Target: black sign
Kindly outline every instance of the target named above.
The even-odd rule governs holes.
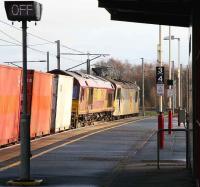
[[[164,84],[164,67],[163,66],[161,67],[156,67],[156,84]]]
[[[5,7],[8,19],[12,21],[40,21],[42,12],[42,6],[41,4],[34,1],[5,1]]]
[[[169,86],[173,86],[173,80],[167,80],[167,85]]]

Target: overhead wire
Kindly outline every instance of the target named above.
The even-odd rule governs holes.
[[[37,49],[27,46],[27,47],[33,51],[45,54],[46,56],[47,52]],[[81,63],[81,61],[76,60],[69,58],[61,56],[61,58],[63,58],[67,60],[69,60],[75,62]],[[56,58],[57,56],[55,54],[51,53],[49,53],[49,55]]]
[[[68,71],[75,68],[87,63],[87,61],[86,61],[84,62],[83,62],[79,64],[69,68],[66,70]],[[96,59],[102,56],[100,55],[99,55],[91,59],[90,58],[90,63],[91,65],[91,61]]]
[[[18,29],[20,28],[13,26],[15,25],[11,25],[1,20],[0,21],[0,22],[10,27],[14,28],[19,31],[22,31],[22,29]]]
[[[33,37],[34,37],[41,40],[45,41],[49,43],[55,44],[55,41],[51,41],[40,36],[38,36],[34,34],[28,32],[27,34],[32,36]],[[70,47],[66,45],[62,44],[61,45],[62,47],[72,51],[80,53],[85,53],[81,51]],[[16,27],[13,25],[11,25],[1,20],[0,21],[0,22],[6,25],[15,29],[19,31],[23,30]]]
[[[28,45],[27,48],[31,49],[33,51],[45,54],[46,56],[47,52],[37,49],[36,49],[30,46],[35,46],[48,44],[50,43],[44,43],[42,44],[38,44]],[[20,42],[17,40],[16,40],[19,44],[12,42],[6,41],[8,40],[0,39],[2,41],[13,44],[13,46],[21,46],[21,42]],[[74,62],[75,62],[81,63],[82,62],[71,58],[67,58],[67,57],[62,56],[60,57]],[[50,53],[48,54],[52,55],[50,56],[57,57],[56,54]],[[11,36],[7,34],[7,36],[11,38],[12,40],[13,36],[12,38]]]
[[[0,47],[17,47],[21,45],[19,45],[0,45]]]
[[[75,62],[79,63],[83,63],[81,61],[70,58],[62,56],[61,57],[61,58]]]
[[[0,42],[1,41],[11,44],[20,46],[21,45],[7,40],[3,39],[0,38]]]
[[[18,41],[18,43],[16,43],[3,39],[0,38],[0,42],[1,41],[12,44],[14,45],[0,45],[1,46],[22,46],[21,42]],[[28,45],[29,46],[40,46],[50,44],[48,43],[38,43],[40,44],[36,44]],[[8,34],[7,33],[7,35],[8,35]],[[10,36],[10,35],[9,34],[9,36]]]
[[[27,34],[31,36],[41,40],[46,41],[46,43],[39,44],[35,44],[29,45],[26,47],[30,49],[33,51],[45,54],[48,52],[46,52],[29,46],[38,46],[50,44],[55,44],[55,42],[49,40],[44,38],[28,32]],[[19,44],[12,42],[7,41],[2,39],[1,40],[14,45],[11,46],[20,46],[22,45],[21,42],[10,35],[6,33],[0,29],[0,32],[5,35],[9,38],[19,43]],[[63,44],[61,44],[62,47],[69,50],[80,53],[85,54],[85,53],[76,49],[70,47]],[[19,31],[22,31],[22,29],[20,29],[1,20],[0,21],[0,22]],[[81,61],[66,57],[62,56],[61,57],[61,58],[75,62],[81,63]],[[55,57],[56,57],[58,56],[52,53],[48,53],[52,56]],[[1,45],[4,46],[9,46],[7,45]]]
[[[0,28],[0,33],[4,34],[6,36],[14,41],[19,42],[17,43],[21,43],[21,42],[13,37],[2,30]]]
[[[0,32],[8,37],[13,40],[19,43],[19,44],[12,42],[6,41],[8,40],[0,39],[0,40],[5,42],[17,45],[21,45],[20,46],[22,45],[21,42],[10,35],[6,33],[0,29]],[[31,49],[31,50],[45,54],[46,54],[46,52],[41,50],[30,47],[30,46],[41,45],[43,44],[36,44],[34,45],[28,45],[27,48]],[[53,54],[52,54],[50,55],[57,56]],[[47,44],[46,42],[45,44]]]
[[[85,54],[84,52],[74,49],[65,45],[61,44],[62,47],[73,51],[76,52],[80,53]]]
[[[48,43],[44,43],[32,44],[28,46],[39,46],[51,44],[48,42]]]

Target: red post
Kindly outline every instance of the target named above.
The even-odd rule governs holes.
[[[161,111],[158,116],[158,129],[164,129],[164,115]],[[160,144],[159,142],[160,146],[160,149],[163,149],[164,145],[164,131],[163,131],[161,132],[160,133]]]
[[[172,122],[172,117],[173,119],[172,112],[173,111],[169,110],[168,115],[168,129],[169,129],[168,133],[170,134],[173,132],[171,130],[173,125]]]

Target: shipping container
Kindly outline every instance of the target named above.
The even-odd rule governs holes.
[[[31,138],[48,134],[50,134],[51,124],[51,118],[52,98],[52,93],[53,75],[46,73],[39,72],[31,70],[29,70],[28,73],[28,109],[30,116],[30,131]]]
[[[19,130],[20,116],[20,112],[21,106],[20,108],[21,100],[21,89],[22,71],[20,68],[16,68],[7,66],[4,66],[0,65],[0,146],[13,142],[17,141],[19,137]]]
[[[58,132],[63,130],[70,129],[71,121],[71,111],[72,103],[73,85],[73,77],[61,75],[55,75],[55,78],[53,78],[58,80],[54,80],[54,97],[53,101],[54,105],[52,111],[52,113],[55,113],[55,120],[52,120],[52,129],[54,132]]]

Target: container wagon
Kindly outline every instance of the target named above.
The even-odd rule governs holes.
[[[18,141],[19,137],[19,126],[20,120],[21,100],[21,92],[22,86],[21,82],[22,76],[22,69],[13,67],[0,65],[0,146]]]

